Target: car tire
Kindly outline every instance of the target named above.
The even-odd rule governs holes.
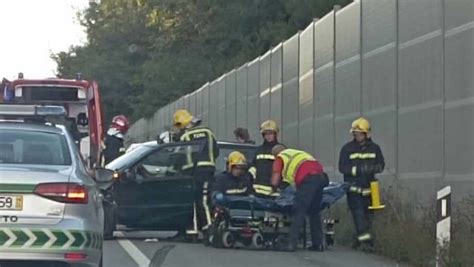
[[[114,232],[116,229],[116,222],[115,211],[114,207],[108,204],[104,204],[104,240],[112,240],[114,237]]]

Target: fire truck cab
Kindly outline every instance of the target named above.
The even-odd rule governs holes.
[[[55,105],[63,106],[66,110],[67,115],[66,120],[62,122],[70,132],[75,140],[80,149],[82,155],[88,166],[92,168],[100,162],[101,144],[104,134],[102,108],[98,84],[94,81],[87,81],[82,79],[80,74],[76,75],[76,79],[24,79],[22,74],[20,73],[17,80],[3,82],[3,102],[7,103],[18,104]]]

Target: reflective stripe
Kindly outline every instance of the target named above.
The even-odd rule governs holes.
[[[271,186],[256,184],[255,185],[254,183],[253,188],[255,192],[255,193],[263,195],[272,196],[277,196],[281,195],[277,192],[274,192],[272,187]]]
[[[212,223],[209,206],[208,206],[207,202],[208,203],[207,191],[208,187],[208,182],[205,182],[203,186],[203,191],[207,192],[205,193],[207,194],[203,194],[203,202],[202,204],[204,208],[206,217],[206,226],[207,226]]]
[[[357,167],[355,166],[353,166],[351,172],[352,176],[356,176],[357,174]]]
[[[283,160],[284,168],[282,174],[283,180],[291,185],[294,185],[294,180],[298,169],[301,164],[306,161],[311,160],[315,160],[313,156],[306,152],[298,150],[292,149],[286,149],[281,152],[277,155]]]
[[[186,233],[189,234],[196,234],[198,233],[197,216],[197,212],[196,205],[194,202],[193,207],[193,229],[187,230]]]
[[[367,241],[372,239],[372,237],[370,233],[365,233],[358,236],[358,241]]]
[[[359,195],[362,191],[362,188],[360,187],[354,186],[350,186],[349,191],[349,192],[354,193],[358,193]]]
[[[353,159],[375,159],[376,157],[376,153],[354,153],[350,155],[350,159],[352,160]]]
[[[275,156],[271,154],[258,154],[257,156],[256,154],[256,159],[259,160],[263,159],[268,160],[275,160]]]
[[[249,172],[255,180],[256,176],[256,168],[254,167],[252,167],[248,170]]]
[[[215,165],[215,163],[213,162],[205,161],[201,161],[197,163],[198,168],[200,166],[210,166],[214,167]]]
[[[247,191],[247,187],[245,187],[241,189],[232,189],[226,190],[226,193],[229,194],[241,194],[246,192]]]
[[[361,191],[362,196],[367,196],[371,195],[371,191],[370,188],[369,188],[362,189],[362,193]]]
[[[360,194],[363,196],[368,196],[372,193],[371,192],[370,188],[364,188],[356,186],[350,186],[349,188],[349,192],[353,193]]]

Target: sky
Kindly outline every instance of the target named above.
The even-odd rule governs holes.
[[[51,58],[49,54],[67,50],[72,45],[80,45],[86,41],[85,29],[79,25],[76,15],[78,10],[87,7],[89,0],[0,0],[0,9],[2,12],[0,23],[0,32],[2,37],[0,37],[0,80],[3,76],[8,79],[15,79],[20,71],[24,73],[25,78],[46,78],[55,76],[56,64]]]

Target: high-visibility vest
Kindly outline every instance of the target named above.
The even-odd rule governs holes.
[[[300,150],[292,149],[286,149],[279,153],[277,157],[281,158],[283,162],[284,167],[282,173],[283,180],[291,185],[295,184],[296,173],[301,164],[309,160],[315,160],[313,156],[306,152]]]

